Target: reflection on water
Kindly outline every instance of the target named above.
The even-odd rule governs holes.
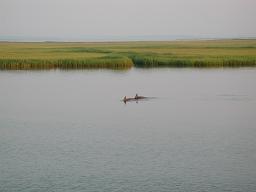
[[[242,69],[134,69],[127,71],[97,70],[76,70],[68,71],[62,70],[40,71],[0,71],[0,191],[134,191],[255,191],[256,187],[256,139],[256,91],[255,87],[256,77],[256,69],[252,68]],[[136,95],[151,96],[157,98],[136,101],[124,104],[122,100],[125,95]]]

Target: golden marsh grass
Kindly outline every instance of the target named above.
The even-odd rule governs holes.
[[[256,66],[256,40],[207,40],[203,41],[181,41],[159,42],[128,42],[84,43],[54,43],[50,42],[40,43],[22,43],[0,42],[0,69],[56,69],[54,68],[67,69],[98,68],[128,69],[133,66],[140,67],[241,67]]]

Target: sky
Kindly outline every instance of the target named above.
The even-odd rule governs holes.
[[[256,0],[0,0],[0,40],[16,40],[20,39],[27,40],[87,40],[115,38],[117,39],[156,38],[223,38],[256,37]]]

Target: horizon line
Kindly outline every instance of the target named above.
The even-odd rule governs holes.
[[[94,36],[90,35],[82,37],[69,37],[39,36],[28,36],[16,35],[18,36],[12,35],[0,35],[0,42],[122,42],[151,41],[172,41],[187,40],[189,41],[198,40],[243,40],[256,39],[256,36],[217,36],[204,35],[199,36],[191,35],[130,35],[124,36],[126,35],[96,35]]]
[[[157,40],[81,40],[77,41],[67,40],[1,40],[0,38],[0,43],[110,43],[135,42],[164,42],[183,41],[206,41],[231,40],[256,40],[256,37],[248,37],[244,38],[201,38],[175,39]]]

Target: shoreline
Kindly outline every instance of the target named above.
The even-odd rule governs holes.
[[[220,40],[186,40],[164,41],[136,41],[130,42],[76,42],[25,42],[0,42],[0,69],[67,69],[108,68],[112,69],[119,68],[128,69],[132,67],[220,67],[256,67],[256,39],[248,39],[224,40]]]

